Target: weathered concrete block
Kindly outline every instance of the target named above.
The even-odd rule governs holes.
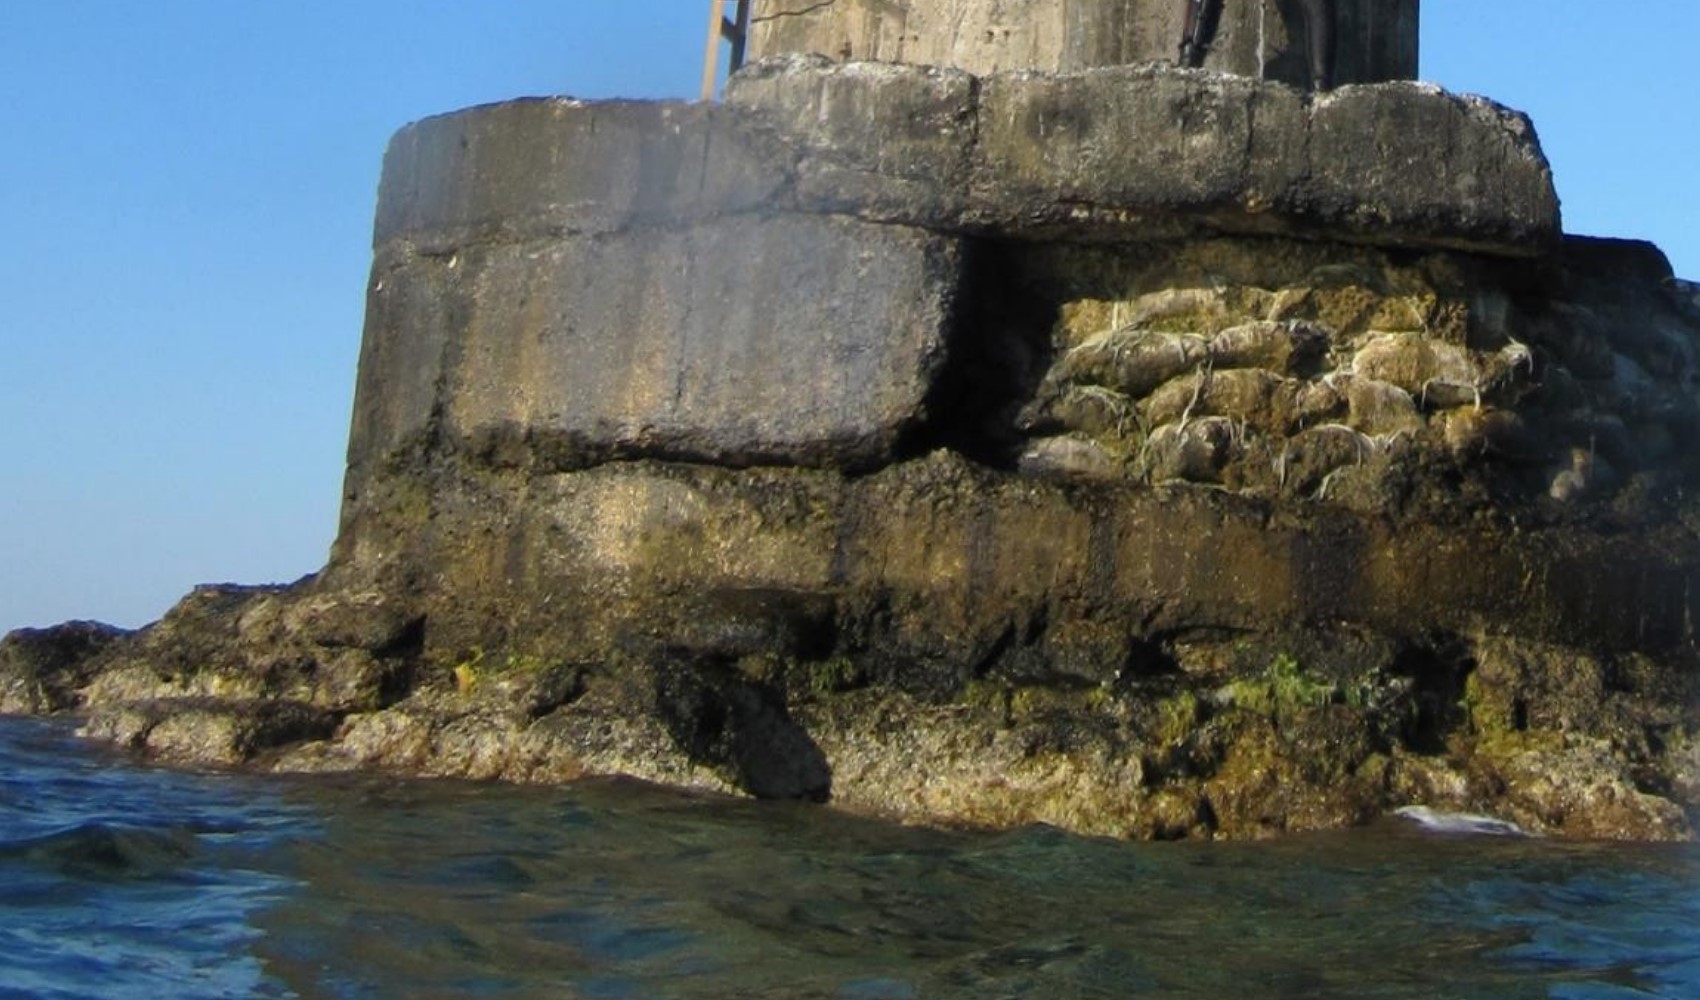
[[[434,427],[491,462],[561,468],[614,458],[650,455],[742,465],[764,463],[860,467],[887,459],[903,430],[921,418],[934,371],[941,364],[960,263],[956,240],[910,229],[828,217],[786,215],[725,219],[692,227],[465,248],[449,257],[406,255],[379,262],[358,397],[350,475]]]
[[[1139,68],[1096,70],[1067,75],[1001,74],[983,80],[972,218],[990,229],[1038,229],[1042,235],[1128,235],[1175,236],[1199,229],[1211,212],[1229,229],[1277,230],[1282,223],[1268,212],[1303,177],[1306,112],[1302,95],[1292,89],[1210,74]]]
[[[790,57],[754,64],[733,78],[727,104],[764,146],[795,150],[788,204],[800,211],[830,212],[976,234],[1071,242],[1175,239],[1210,234],[1298,236],[1394,247],[1444,247],[1507,256],[1534,256],[1552,250],[1561,235],[1560,213],[1549,167],[1528,118],[1481,98],[1455,96],[1419,83],[1356,86],[1313,97],[1281,84],[1162,66],[1115,67],[1060,74],[1019,72],[973,77],[932,67],[830,62],[819,57]]]
[[[448,261],[438,260],[442,268],[399,265],[397,254],[378,257],[369,281],[348,450],[344,500],[351,500],[381,464],[403,447],[421,448],[434,427],[433,417],[445,386],[445,369],[457,350],[459,316],[444,297],[448,289]]]
[[[976,126],[976,80],[967,73],[951,69],[865,62],[838,64],[819,56],[788,56],[753,64],[727,82],[726,102],[747,124],[771,137],[773,144],[795,152],[795,197],[809,210],[854,212],[865,217],[948,227],[957,224],[965,209]]]
[[[1160,67],[1130,67],[1061,75],[1003,74],[982,80],[973,195],[967,218],[979,228],[1048,237],[1157,238],[1203,232],[1298,235],[1392,246],[1437,246],[1530,257],[1553,249],[1561,233],[1559,210],[1548,164],[1527,118],[1478,98],[1460,98],[1421,84],[1354,86],[1310,99],[1284,86]]]
[[[1295,189],[1287,208],[1358,235],[1389,229],[1463,248],[1531,254],[1555,249],[1562,232],[1559,207],[1548,164],[1528,117],[1481,97],[1452,95],[1430,84],[1391,84],[1349,88],[1317,97],[1311,106],[1305,184]]]
[[[1067,5],[1052,0],[838,0],[825,4],[809,0],[757,0],[752,19],[751,55],[756,58],[789,53],[815,53],[842,60],[898,62],[957,67],[977,74],[1007,69],[1058,69],[1069,38]]]
[[[374,233],[375,246],[405,239],[422,252],[446,251],[469,241],[617,231],[636,225],[677,223],[765,206],[785,181],[784,154],[758,148],[756,138],[732,128],[719,107],[671,102],[610,101],[592,102],[550,98],[522,100],[468,109],[423,120],[400,130],[386,152]]]
[[[766,462],[856,466],[879,461],[922,412],[960,275],[956,238],[828,216],[833,175],[810,187],[822,215],[777,215],[796,181],[794,138],[827,126],[799,121],[790,132],[751,127],[745,115],[714,107],[662,103],[526,100],[427,119],[398,133],[386,158],[375,238],[377,247],[349,455],[349,502],[379,465],[402,450],[472,446],[496,462],[526,461],[553,467],[640,454],[745,464]],[[887,101],[883,111],[916,112],[930,99],[958,116],[970,79],[937,73],[935,91],[837,88]],[[860,202],[902,217],[924,198],[881,182],[861,190]],[[909,128],[912,141],[937,148],[929,119]]]
[[[1335,0],[1333,31],[1336,45],[1332,79],[1336,85],[1415,80],[1419,69],[1419,0]],[[1310,85],[1308,39],[1302,0],[1265,0],[1256,4],[1228,1],[1223,36],[1205,67],[1306,88]],[[1159,11],[1173,11],[1178,22],[1181,5],[1155,0]],[[1241,68],[1248,65],[1256,68],[1253,73]]]
[[[755,0],[750,53],[756,58],[792,53],[814,53],[841,60],[870,60],[956,67],[979,75],[1017,69],[1064,73],[1088,68],[1176,61],[1186,13],[1180,0],[830,0]],[[1312,81],[1303,0],[1261,0],[1255,4],[1228,0],[1203,65],[1214,71],[1308,87]],[[1337,0],[1334,13],[1335,83],[1351,83],[1414,79],[1418,69],[1418,0]]]

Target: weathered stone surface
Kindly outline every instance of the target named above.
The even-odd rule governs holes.
[[[816,53],[838,59],[917,63],[956,67],[979,73],[1011,68],[1060,68],[1069,33],[1062,5],[1048,0],[946,0],[930,3],[912,3],[907,0],[839,0],[817,6],[797,0],[760,0],[752,15],[751,55],[759,57],[794,52]],[[1171,53],[1180,36],[1177,27]]]
[[[449,254],[472,243],[622,231],[640,225],[665,225],[764,207],[784,182],[783,157],[753,147],[753,140],[730,129],[720,108],[676,102],[598,101],[543,97],[483,106],[425,119],[399,131],[385,155],[373,240],[379,249],[399,241],[422,253]]]
[[[793,57],[767,60],[748,66],[728,80],[726,106],[796,155],[793,197],[800,209],[826,211],[847,211],[869,218],[950,229],[959,228],[967,203],[978,120],[977,79],[959,70],[868,62],[837,65],[820,58]]]
[[[295,602],[264,602],[261,607],[243,615],[238,625],[244,641],[255,643],[275,642],[282,634],[323,647],[351,649],[380,654],[403,647],[412,639],[420,624],[418,617],[391,595],[374,591],[365,593],[348,593],[309,595]],[[268,627],[278,628],[278,633],[252,634]]]
[[[950,66],[981,74],[1009,70],[1069,71],[1102,66],[1175,61],[1183,32],[1184,4],[1166,0],[859,0],[756,0],[750,51],[758,58],[801,51],[844,60],[872,60]],[[1308,87],[1311,82],[1303,8],[1299,0],[1267,0],[1257,3],[1226,3],[1204,64],[1209,69]],[[1418,67],[1418,0],[1338,0],[1336,6],[1336,82],[1353,83],[1415,78]]]
[[[73,709],[79,705],[80,689],[93,678],[98,668],[100,653],[131,633],[127,630],[96,622],[70,622],[51,628],[14,630],[0,640],[0,714],[46,714]]]
[[[242,764],[267,751],[282,746],[325,737],[335,728],[336,719],[332,714],[306,704],[276,699],[241,701],[226,699],[185,699],[173,701],[144,701],[99,706],[82,728],[82,734],[132,749],[145,750],[169,760],[230,765]]]
[[[380,599],[370,591],[327,593],[311,577],[291,587],[202,586],[185,597],[158,622],[133,633],[94,625],[91,640],[87,623],[71,623],[39,634],[58,638],[55,657],[6,657],[15,665],[32,665],[31,680],[54,698],[22,709],[38,713],[67,709],[103,711],[112,719],[161,720],[193,706],[207,718],[220,717],[221,732],[238,734],[254,750],[253,733],[281,732],[276,741],[288,742],[302,738],[291,724],[276,730],[266,704],[273,702],[310,706],[315,718],[335,720],[348,711],[376,709],[394,700],[409,685],[408,664],[422,639],[419,615],[402,609],[403,596]],[[166,705],[123,716],[126,706]]]
[[[1367,250],[1298,243],[1224,242],[1010,252],[980,257],[976,308],[964,317],[987,350],[1007,351],[1039,330],[1093,424],[1033,441],[1011,475],[943,454],[854,479],[814,469],[728,471],[649,463],[489,481],[475,450],[437,469],[429,522],[403,518],[379,549],[459,584],[426,590],[425,663],[453,664],[474,648],[553,647],[542,659],[600,662],[580,697],[556,712],[511,714],[500,726],[432,708],[392,735],[386,712],[290,759],[303,768],[368,764],[529,780],[614,771],[704,787],[807,796],[820,786],[750,762],[817,761],[834,801],[883,814],[1000,824],[1041,821],[1112,834],[1257,836],[1359,822],[1411,800],[1513,816],[1531,829],[1578,836],[1685,837],[1691,829],[1660,781],[1684,789],[1683,718],[1647,706],[1683,704],[1693,537],[1660,507],[1619,506],[1636,535],[1542,509],[1540,476],[1496,500],[1523,520],[1513,546],[1479,495],[1505,459],[1501,417],[1565,427],[1516,384],[1535,372],[1574,386],[1556,405],[1572,416],[1631,403],[1611,386],[1695,337],[1663,295],[1662,262],[1634,246],[1579,244],[1561,259],[1572,277],[1517,276],[1452,254],[1391,258]],[[1256,481],[1235,470],[1251,433],[1294,433],[1280,467],[1295,493],[1329,503],[1268,506],[1217,492],[1131,486],[1115,449],[1143,424],[1220,430],[1230,463],[1176,464],[1175,475],[1256,496]],[[1615,686],[1563,693],[1555,704],[1612,708],[1549,718],[1534,674],[1500,671],[1504,648],[1611,660]],[[1590,322],[1624,362],[1563,377],[1580,348],[1567,323]],[[1527,699],[1527,736],[1496,738],[1489,689]],[[1344,623],[1376,639],[1346,644],[1314,638],[1317,622]],[[716,680],[661,694],[662,663]],[[739,723],[737,704],[768,705],[782,725]],[[734,672],[748,701],[708,696]],[[1470,394],[1442,398],[1439,382],[1470,381]],[[576,609],[570,637],[558,626],[561,606]],[[1476,393],[1513,409],[1478,409]],[[1511,622],[1517,638],[1484,640]]]
[[[673,104],[524,101],[429,119],[398,134],[387,159],[376,230],[381,269],[401,257],[444,267],[432,281],[452,280],[463,256],[530,256],[535,241],[556,243],[555,265],[593,272],[595,264],[570,252],[620,233],[638,241],[664,224],[701,223],[781,205],[938,229],[1066,239],[1147,239],[1207,232],[1323,234],[1387,245],[1458,246],[1512,254],[1538,253],[1557,233],[1557,209],[1546,167],[1525,120],[1484,103],[1413,87],[1351,88],[1311,103],[1284,87],[1155,69],[1108,70],[1056,78],[1019,74],[990,77],[979,87],[963,74],[910,67],[829,64],[795,59],[749,69],[729,89],[733,112]],[[426,313],[442,296],[399,273],[392,284],[374,280],[372,316],[399,315],[412,332],[405,352],[381,338],[367,345],[371,370],[404,361],[383,394],[398,418],[375,436],[391,443],[418,429],[437,401],[445,330]],[[753,274],[740,285],[780,294],[786,279],[805,302],[831,302],[832,292],[797,284],[794,276]],[[617,426],[666,415],[638,406],[595,413]],[[1437,144],[1449,151],[1441,169],[1410,169]],[[715,248],[735,259],[763,258],[763,249]],[[783,255],[804,262],[815,254],[790,245]],[[520,170],[525,163],[550,163],[550,170]],[[533,303],[531,325],[547,321]],[[651,254],[641,241],[626,252]]]
[[[1015,255],[993,287],[1018,288],[1034,319],[996,297],[984,312],[987,327],[1018,343],[1020,323],[1049,324],[1042,343],[1050,366],[1033,384],[1014,427],[1022,436],[1094,446],[1120,478],[1206,482],[1251,495],[1322,497],[1373,507],[1422,495],[1432,465],[1478,468],[1502,495],[1547,496],[1567,505],[1611,496],[1639,480],[1643,489],[1680,472],[1674,442],[1689,434],[1700,412],[1700,395],[1688,377],[1699,328],[1667,299],[1668,266],[1643,246],[1571,239],[1545,269],[1494,268],[1457,254],[1407,255],[1298,242],[1223,240],[1109,249],[1052,249]]]
[[[351,468],[364,469],[434,428],[501,462],[570,467],[613,458],[652,455],[737,464],[774,463],[861,466],[885,461],[906,429],[920,420],[939,365],[959,279],[960,254],[955,241],[920,231],[835,218],[793,216],[725,219],[680,231],[661,230],[464,249],[450,258],[414,256],[381,260],[376,270],[350,453]]]
[[[1550,251],[1561,229],[1558,204],[1549,167],[1528,117],[1480,97],[1452,95],[1428,84],[1388,84],[1348,88],[1316,97],[1311,107],[1306,161],[1310,177],[1295,193],[1304,213],[1353,234],[1381,226],[1447,241],[1447,234],[1456,234],[1454,246],[1500,247],[1529,255]]]
[[[777,144],[797,149],[795,204],[802,211],[850,212],[871,218],[979,233],[1063,241],[1165,239],[1212,233],[1297,235],[1387,246],[1450,247],[1525,258],[1550,251],[1560,234],[1560,218],[1550,170],[1527,119],[1490,102],[1411,83],[1351,87],[1312,97],[1283,85],[1159,66],[1117,67],[1065,74],[999,73],[978,80],[934,68],[836,63],[795,56],[746,67],[728,86],[727,103]]]
[[[673,646],[688,636],[749,634],[751,610],[719,611],[691,595],[757,592],[800,595],[797,600],[764,599],[773,622],[809,622],[812,639],[765,643],[777,655],[829,658],[835,650],[868,658],[867,667],[900,683],[953,688],[1015,653],[1032,627],[1034,641],[1078,618],[1103,626],[1097,656],[1116,663],[1128,637],[1173,635],[1201,628],[1256,635],[1293,622],[1351,622],[1387,635],[1468,634],[1513,620],[1521,637],[1602,650],[1668,650],[1681,646],[1691,610],[1686,534],[1679,526],[1648,527],[1635,539],[1558,524],[1523,527],[1515,546],[1495,545],[1496,526],[1353,517],[1329,508],[1287,510],[1277,519],[1265,505],[1216,490],[1109,485],[1090,489],[986,470],[944,453],[855,479],[809,470],[726,470],[631,462],[533,479],[495,491],[443,481],[438,527],[420,526],[404,558],[461,584],[430,597],[424,654],[454,663],[478,648],[510,648],[518,635],[548,641],[556,659],[592,661],[633,640]],[[695,639],[690,643],[705,656],[730,659],[753,655],[736,641]],[[745,624],[730,632],[706,621],[729,613]],[[559,606],[575,608],[569,636],[560,630]],[[535,603],[533,593],[554,594],[550,607]]]
[[[430,119],[400,133],[385,163],[369,314],[350,450],[352,503],[369,469],[433,434],[448,434],[498,461],[564,468],[620,456],[665,456],[731,463],[880,464],[923,417],[964,271],[953,238],[851,221],[750,215],[769,200],[807,214],[851,213],[874,221],[1037,238],[1146,238],[1204,231],[1330,233],[1399,245],[1466,245],[1519,254],[1537,249],[1558,223],[1544,162],[1513,120],[1481,105],[1405,87],[1306,102],[1288,88],[1171,71],[1115,70],[1063,78],[995,77],[982,83],[949,71],[794,60],[748,71],[731,88],[734,114],[681,105],[520,102]],[[1397,129],[1403,113],[1444,143],[1453,172],[1425,170],[1437,190],[1413,190],[1413,174],[1380,127]]]
[[[1201,231],[1305,234],[1385,245],[1446,246],[1524,256],[1548,251],[1561,229],[1550,170],[1526,119],[1481,99],[1457,97],[1419,84],[1389,84],[1349,88],[1310,99],[1284,86],[1163,68],[1133,67],[1063,75],[1001,74],[982,81],[971,219],[996,231],[1039,231],[1058,238],[1086,235],[1184,235]]]
[[[375,264],[350,451],[350,487],[357,495],[364,472],[432,434],[445,434],[498,460],[561,467],[635,454],[743,464],[768,461],[855,466],[884,461],[907,428],[922,419],[960,279],[960,249],[953,237],[820,215],[766,215],[793,184],[792,155],[774,135],[746,128],[715,107],[620,102],[594,104],[558,100],[518,102],[470,110],[409,126],[392,143],[380,196]]]
[[[549,782],[608,772],[762,796],[820,798],[883,815],[1000,825],[1045,822],[1112,836],[1254,836],[1359,823],[1412,800],[1511,816],[1533,830],[1579,836],[1686,837],[1686,820],[1659,783],[1689,766],[1659,748],[1679,744],[1695,674],[1685,667],[1686,569],[1646,576],[1668,537],[1633,541],[1553,527],[1498,547],[1487,530],[1404,522],[1395,527],[1288,509],[1288,524],[1224,493],[1048,485],[941,455],[860,478],[804,469],[742,471],[639,462],[488,486],[439,480],[441,515],[419,529],[407,558],[443,579],[418,595],[428,624],[406,697],[343,717],[283,704],[275,718],[255,711],[253,666],[230,654],[172,685],[96,684],[90,732],[164,756],[300,770],[384,767],[410,773]],[[198,635],[230,634],[257,614],[254,602],[203,599],[180,610],[172,628]],[[1516,620],[1517,639],[1478,631]]]

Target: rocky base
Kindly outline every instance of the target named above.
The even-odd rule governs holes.
[[[384,770],[406,774],[548,783],[607,773],[756,797],[801,798],[910,822],[1003,826],[1042,822],[1090,834],[1144,838],[1247,837],[1356,825],[1412,803],[1499,816],[1540,834],[1643,840],[1689,840],[1700,788],[1693,651],[1681,643],[1660,653],[1601,652],[1550,638],[1512,638],[1468,625],[1442,597],[1381,624],[1279,622],[1237,597],[1244,575],[1215,575],[1162,558],[1213,560],[1195,540],[1181,556],[1174,535],[1222,539],[1221,562],[1281,576],[1277,553],[1298,551],[1317,520],[1281,526],[1267,509],[1220,491],[1181,486],[1153,496],[1091,496],[1097,491],[981,469],[943,452],[857,481],[792,469],[753,496],[749,473],[640,463],[567,475],[574,490],[669,496],[677,506],[725,504],[769,521],[768,557],[788,563],[785,535],[819,529],[821,518],[897,517],[879,561],[894,578],[901,558],[936,590],[704,585],[705,555],[742,531],[733,510],[706,511],[652,563],[673,578],[617,581],[517,604],[515,582],[433,591],[355,588],[336,571],[286,588],[202,587],[152,628],[119,636],[80,625],[10,635],[0,647],[0,684],[34,693],[8,710],[85,712],[85,733],[171,761],[286,771]],[[1468,543],[1430,553],[1437,575],[1511,572]],[[942,523],[1006,525],[974,542],[907,523],[922,498]],[[1015,586],[999,575],[994,549],[1052,574]],[[1073,567],[1062,511],[1086,517],[1081,537],[1097,555]],[[1583,536],[1573,525],[1527,542],[1534,553]],[[1096,596],[1076,589],[1072,571],[1118,582]],[[559,518],[583,517],[584,507],[540,507],[533,496],[523,506]],[[1151,580],[1115,567],[1153,560]],[[469,538],[466,559],[488,550]]]
[[[1563,647],[1488,638],[1402,646],[1356,632],[1200,638],[1142,651],[1132,669],[1104,682],[1036,681],[996,668],[948,697],[886,683],[849,659],[681,650],[586,665],[491,654],[445,668],[391,650],[326,646],[294,634],[295,655],[281,660],[276,644],[239,638],[245,623],[325,599],[311,582],[291,590],[202,589],[151,630],[119,639],[78,668],[99,676],[76,696],[37,707],[85,711],[84,733],[173,762],[296,772],[379,770],[408,775],[558,783],[593,774],[623,774],[678,786],[765,797],[804,798],[903,821],[1001,827],[1043,822],[1087,834],[1140,838],[1249,837],[1358,825],[1411,803],[1504,817],[1532,832],[1584,838],[1687,840],[1700,787],[1700,747],[1693,738],[1692,688],[1643,656],[1600,658]],[[213,630],[227,634],[216,664],[170,673],[165,665]],[[2,654],[9,678],[32,647],[63,632],[9,635]]]

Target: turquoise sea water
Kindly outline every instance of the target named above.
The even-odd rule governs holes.
[[[149,769],[76,741],[63,724],[0,719],[0,998],[711,998],[1152,997],[1203,998],[1700,998],[1700,851],[1429,835],[1401,825],[1263,844],[1123,844],[1034,829],[991,835],[909,829],[810,807],[734,802],[611,782],[555,790],[381,779],[276,779]]]

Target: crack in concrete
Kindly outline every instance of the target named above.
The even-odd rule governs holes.
[[[834,6],[839,0],[818,0],[820,1],[798,10],[783,10],[759,16],[755,16],[750,19],[751,24],[770,22],[788,17],[801,17]]]

